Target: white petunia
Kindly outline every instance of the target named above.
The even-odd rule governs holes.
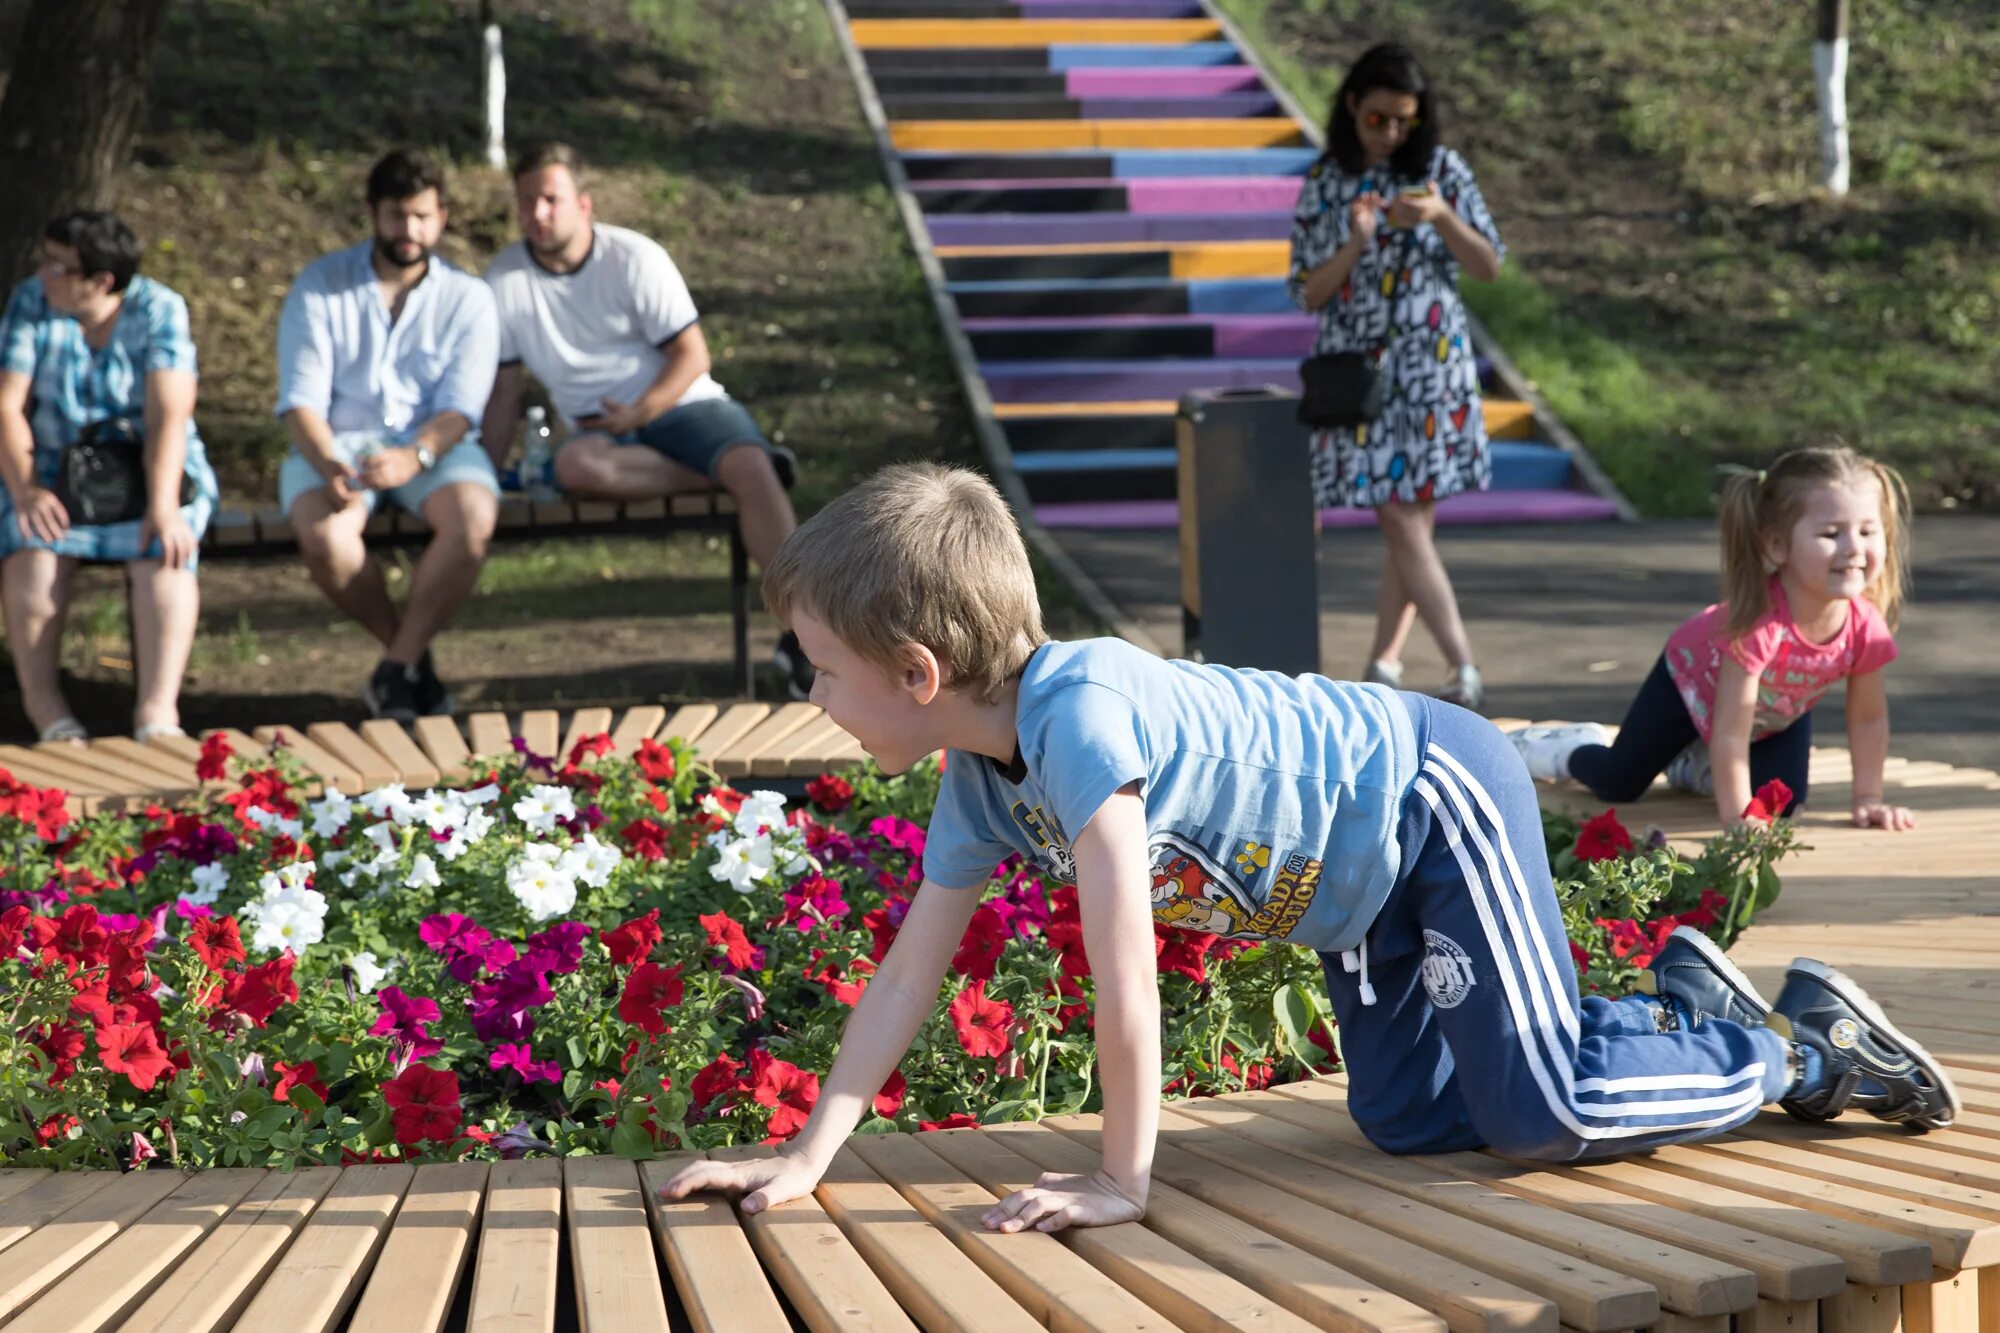
[[[363,951],[347,958],[347,966],[353,971],[356,987],[364,993],[372,993],[387,974],[388,969],[380,965],[373,951]]]
[[[346,828],[352,817],[354,806],[350,800],[336,790],[328,789],[322,800],[311,804],[309,808],[313,821],[313,833],[315,837],[328,838],[336,836]]]
[[[274,952],[290,949],[300,955],[324,936],[324,908],[316,914],[301,905],[288,902],[260,904],[254,914],[256,925],[251,942],[253,947],[261,951]]]
[[[461,806],[453,794],[432,788],[413,800],[412,805],[414,817],[425,825],[430,831],[442,832],[452,827],[461,816]]]
[[[564,872],[553,858],[532,854],[512,864],[507,871],[508,888],[534,921],[540,922],[566,914],[576,903],[575,879]],[[542,845],[530,844],[522,850],[528,852]]]
[[[187,896],[186,900],[197,905],[211,905],[217,901],[223,889],[227,887],[230,876],[227,868],[218,861],[207,865],[197,866],[192,875],[196,891]]]
[[[592,887],[603,887],[623,860],[619,851],[587,834],[584,838],[565,852],[559,862],[561,869],[583,883]]]
[[[568,788],[551,786],[536,785],[512,807],[513,814],[532,830],[543,833],[553,831],[559,821],[573,818],[576,812],[571,792]]]
[[[458,793],[461,800],[470,805],[489,805],[495,802],[501,793],[498,784],[489,783],[479,787]]]
[[[283,817],[260,807],[246,805],[242,817],[248,822],[267,832],[275,832],[296,839],[302,836],[304,829],[301,821]]]
[[[416,807],[401,783],[390,783],[360,797],[359,804],[376,817],[393,819],[397,824],[407,824],[414,816]]]
[[[739,834],[745,837],[755,836],[764,828],[779,829],[785,827],[785,801],[779,793],[761,789],[746,796],[734,820],[734,827]]]
[[[772,871],[774,864],[771,848],[765,839],[743,838],[726,844],[720,849],[716,861],[710,868],[711,877],[719,881],[727,881],[736,892],[748,894]]]
[[[411,868],[405,880],[405,887],[412,889],[434,889],[441,886],[441,879],[434,861],[429,855],[423,852],[418,852],[413,859]]]

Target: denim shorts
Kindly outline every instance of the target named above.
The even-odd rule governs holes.
[[[362,491],[362,499],[371,514],[382,497],[412,515],[422,517],[422,504],[440,488],[457,483],[474,483],[498,497],[499,485],[492,461],[474,434],[443,453],[429,470],[420,472],[405,484],[382,492]],[[287,516],[301,496],[326,486],[326,479],[294,448],[283,463],[280,475],[280,508]],[[368,447],[381,445],[380,436],[366,433],[343,433],[334,437],[335,455],[352,466]]]
[[[749,412],[740,403],[725,397],[680,404],[637,429],[615,438],[619,444],[641,444],[714,480],[722,456],[741,444],[755,445],[771,455],[774,451]]]

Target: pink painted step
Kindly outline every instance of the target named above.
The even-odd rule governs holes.
[[[948,179],[914,182],[911,191],[920,199],[927,193],[970,191],[1041,191],[1067,189],[1092,190],[1120,187],[1126,189],[1127,213],[1139,214],[1211,212],[1218,213],[1287,211],[1296,203],[1301,187],[1301,177],[1285,176],[1187,177],[1139,177],[1116,181],[1099,178],[1024,178],[981,180]],[[1006,211],[1004,198],[995,201],[995,211]]]
[[[1511,490],[1466,493],[1438,502],[1437,521],[1451,525],[1608,521],[1618,516],[1610,501],[1585,492],[1565,490]],[[1036,504],[1035,518],[1049,528],[1172,529],[1178,527],[1178,503],[1169,499],[1080,503]],[[1333,528],[1356,528],[1373,525],[1375,516],[1369,510],[1336,508],[1321,511],[1322,525]]]
[[[1261,89],[1263,85],[1256,69],[1245,64],[1202,68],[1126,68],[1104,67],[1078,68],[1066,71],[1066,94],[1071,97],[1195,97]]]

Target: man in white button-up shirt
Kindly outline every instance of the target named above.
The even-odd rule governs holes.
[[[385,650],[363,693],[374,714],[402,721],[451,711],[451,698],[431,667],[430,642],[474,588],[497,518],[498,483],[477,431],[498,362],[498,326],[490,290],[479,278],[455,268],[433,253],[447,222],[443,177],[435,162],[399,149],[379,161],[367,180],[372,239],[315,260],[302,271],[283,308],[278,339],[280,385],[277,409],[295,446],[280,472],[280,497],[314,578],[332,602],[374,634]],[[367,518],[382,497],[424,520],[434,532],[414,573],[407,603],[399,613],[362,539]]]

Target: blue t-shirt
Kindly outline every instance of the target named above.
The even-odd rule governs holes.
[[[1009,771],[983,755],[951,751],[924,853],[925,878],[952,888],[983,885],[1000,859],[1017,851],[1047,874],[1074,882],[1072,841],[1111,795],[1136,780],[1146,807],[1154,919],[1165,924],[1233,937],[1282,939],[1329,953],[1356,948],[1399,875],[1399,807],[1418,770],[1417,738],[1408,710],[1386,687],[1160,659],[1119,639],[1046,644],[1032,657],[1021,679],[1016,714],[1019,762]]]

